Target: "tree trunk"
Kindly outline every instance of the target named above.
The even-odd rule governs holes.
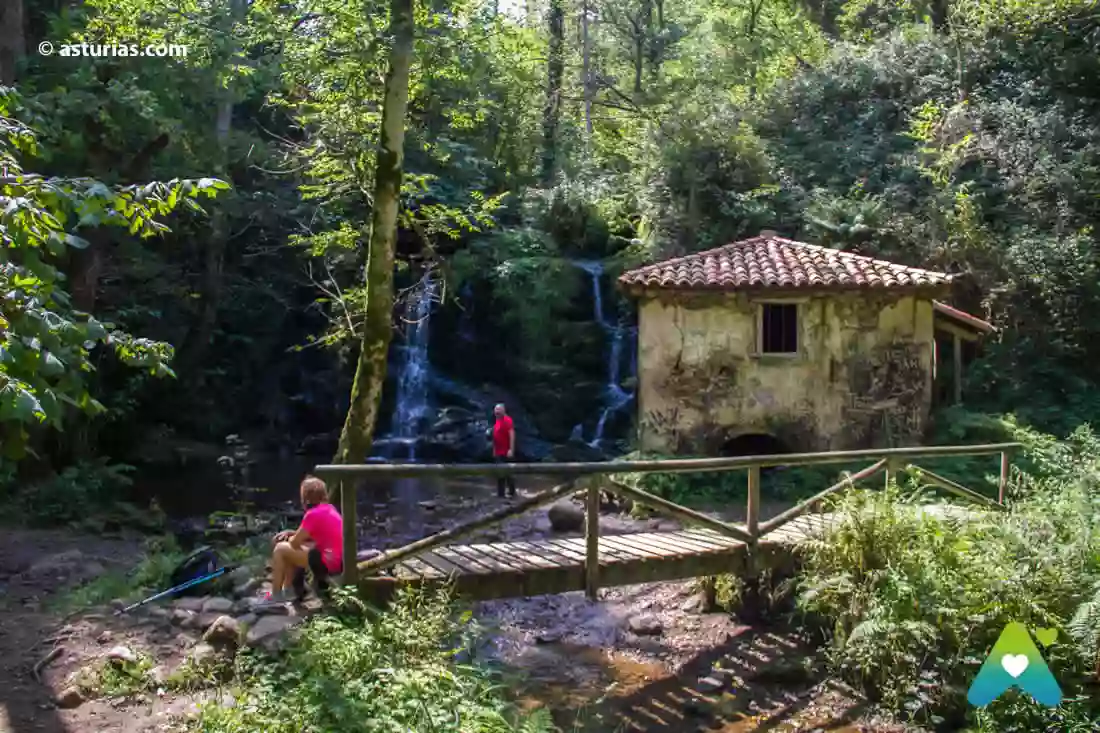
[[[391,341],[394,298],[393,279],[397,226],[403,170],[403,149],[413,47],[414,16],[412,0],[391,0],[390,34],[393,39],[385,87],[379,146],[377,156],[366,270],[366,309],[356,373],[353,381],[348,411],[333,463],[343,464],[363,462],[370,451],[386,373],[388,348]],[[354,582],[354,559],[357,548],[345,546],[345,582]],[[347,486],[337,485],[334,494],[355,490],[350,480]],[[354,500],[340,502],[347,514],[354,509]],[[345,521],[355,522],[355,517],[345,516]],[[347,533],[345,539],[355,534]]]
[[[548,75],[547,93],[543,113],[543,144],[541,177],[543,184],[548,186],[552,184],[556,171],[557,147],[557,131],[560,113],[561,88],[564,69],[564,0],[551,0],[548,15],[549,34]]]
[[[591,51],[589,25],[589,8],[587,0],[583,0],[581,11],[582,41],[583,56],[582,77],[586,139],[586,152],[590,151],[591,139],[593,131],[592,116],[592,88],[590,67],[591,59]]]
[[[13,86],[16,79],[16,66],[25,54],[24,19],[24,9],[23,0],[0,0],[0,86]]]

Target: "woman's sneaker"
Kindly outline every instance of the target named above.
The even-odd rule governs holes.
[[[279,591],[267,592],[258,603],[253,604],[253,608],[267,608],[284,605],[294,601],[294,595],[284,589]]]

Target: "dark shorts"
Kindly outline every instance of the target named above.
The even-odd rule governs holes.
[[[324,563],[321,552],[318,548],[314,547],[308,550],[307,559],[308,570],[313,575],[315,587],[318,592],[327,591],[329,579],[332,573]],[[306,568],[298,568],[295,573],[293,584],[296,592],[300,596],[305,594]],[[343,572],[341,567],[336,573]]]

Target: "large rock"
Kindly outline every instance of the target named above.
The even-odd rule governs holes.
[[[278,637],[282,637],[301,621],[301,617],[268,615],[260,617],[247,631],[246,640],[247,644],[252,647],[263,646],[268,649],[275,645]]]
[[[215,645],[236,646],[240,643],[242,635],[242,628],[240,623],[230,616],[222,615],[217,618],[204,633],[203,638],[204,642]]]
[[[228,598],[218,597],[212,597],[205,600],[200,608],[203,613],[216,613],[223,614],[228,613],[233,609],[234,602]]]
[[[551,506],[547,513],[552,529],[559,532],[566,532],[577,531],[583,527],[585,514],[581,508],[569,501],[561,501]]]
[[[202,611],[204,605],[208,597],[183,597],[175,601],[173,605],[177,609],[188,611],[196,613]]]

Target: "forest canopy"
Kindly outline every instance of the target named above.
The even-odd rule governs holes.
[[[684,0],[458,0],[416,5],[397,245],[398,304],[427,268],[441,279],[438,334],[433,359],[452,381],[490,383],[516,395],[545,439],[561,443],[585,417],[558,397],[561,383],[598,400],[602,385],[601,335],[579,300],[590,286],[577,261],[601,261],[607,271],[722,244],[768,227],[789,236],[958,274],[954,303],[1000,327],[969,376],[968,401],[1064,435],[1095,415],[1100,341],[1088,312],[1100,304],[1095,223],[1100,205],[1100,25],[1095,2],[1032,0]],[[4,98],[4,327],[2,428],[50,466],[105,452],[123,461],[148,449],[150,439],[220,441],[227,433],[248,432],[269,446],[297,449],[313,434],[329,434],[343,419],[366,295],[363,278],[388,52],[388,4],[379,2],[87,2],[77,8],[26,0],[14,5],[0,44]],[[41,42],[179,44],[187,54],[152,59],[100,54],[75,59],[34,53]],[[492,354],[469,358],[455,335],[464,328],[493,343]],[[176,205],[224,186],[198,210]],[[88,346],[98,338],[114,346],[113,355]]]

